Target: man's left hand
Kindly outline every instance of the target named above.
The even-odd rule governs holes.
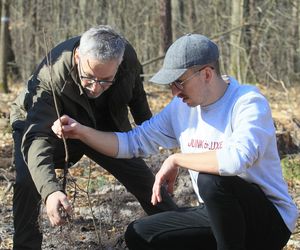
[[[152,193],[151,203],[154,205],[158,204],[157,203],[162,201],[161,192],[161,187],[162,185],[166,185],[167,191],[171,194],[173,193],[174,187],[175,182],[178,174],[178,167],[174,162],[174,155],[171,155],[166,159],[162,165],[161,169],[158,172],[155,177],[155,181],[153,186]]]

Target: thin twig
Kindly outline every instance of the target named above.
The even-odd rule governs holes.
[[[266,72],[269,77],[270,77],[272,81],[281,85],[286,94],[286,101],[291,111],[292,110],[293,110],[290,99],[289,95],[289,91],[286,87],[284,82],[282,80],[278,80],[273,77],[271,73],[267,71],[268,72]],[[292,112],[288,112],[290,116],[291,121],[293,119],[293,115]]]
[[[60,119],[60,115],[58,109],[57,101],[56,99],[56,95],[54,91],[53,85],[52,70],[53,70],[52,65],[51,58],[51,54],[49,51],[49,47],[45,36],[45,32],[43,30],[44,39],[44,43],[46,47],[46,56],[47,64],[49,69],[50,79],[50,85],[53,97],[56,113],[59,120],[61,129],[62,129],[62,124]],[[69,158],[68,149],[67,145],[66,140],[63,134],[62,133],[62,138],[64,146],[65,154],[65,163],[64,167],[63,184],[63,189],[65,192],[67,180],[68,166]],[[50,59],[49,61],[49,57],[50,55]]]
[[[9,182],[4,192],[3,197],[12,189],[14,182],[10,181]]]
[[[145,66],[157,61],[162,59],[166,56],[164,55],[160,55],[160,56],[150,59],[142,63],[142,66]]]
[[[10,181],[8,177],[4,174],[1,174],[0,176],[2,176],[8,183]],[[4,169],[0,168],[1,171],[6,173],[6,171]]]
[[[74,198],[74,203],[75,201],[75,196],[77,191],[76,191],[77,189],[82,192],[86,194],[88,200],[89,208],[91,212],[93,224],[96,234],[96,235],[98,242],[99,247],[100,245],[100,250],[102,250],[103,249],[101,236],[100,235],[98,232],[99,231],[96,224],[96,218],[93,211],[92,206],[91,198],[90,197],[89,193],[89,189],[91,177],[91,164],[89,164],[89,174],[87,186],[86,190],[83,189],[79,186],[78,185],[74,177],[69,173],[70,181],[70,182],[74,184],[75,191]],[[100,231],[101,233],[101,230]]]
[[[87,190],[86,192],[89,205],[90,210],[92,215],[92,219],[96,234],[98,242],[98,245],[99,243],[101,250],[102,248],[102,243],[101,238],[98,232],[95,219],[96,219],[92,208],[92,204],[89,193],[89,188],[91,177],[91,164],[89,164],[89,175],[88,179]]]

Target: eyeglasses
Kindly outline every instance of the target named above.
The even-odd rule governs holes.
[[[191,76],[184,80],[180,80],[178,79],[168,85],[171,87],[173,86],[173,85],[180,90],[183,90],[184,86],[183,84],[188,81],[195,77],[196,75],[207,67],[210,67],[211,69],[215,69],[211,66],[207,65],[203,67],[198,70],[193,74]]]
[[[78,64],[79,68],[79,76],[80,80],[86,84],[85,87],[85,88],[89,88],[93,86],[94,84],[98,84],[102,86],[103,87],[108,87],[114,84],[115,83],[115,79],[111,80],[97,80],[97,79],[85,76],[86,74],[83,70],[81,66],[81,62],[80,59]],[[84,73],[85,75],[81,74]]]

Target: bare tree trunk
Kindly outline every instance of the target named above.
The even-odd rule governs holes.
[[[191,0],[187,2],[188,10],[188,26],[189,32],[194,32],[195,28],[196,19],[195,4],[193,0]]]
[[[182,32],[182,27],[184,23],[184,4],[183,0],[172,0],[171,4],[172,8],[172,30],[173,40],[177,40],[175,39],[179,36],[177,35],[183,35],[181,34],[185,32]]]
[[[8,34],[9,14],[9,0],[2,0],[2,9],[1,14],[2,12],[1,21],[0,42],[0,92],[8,93],[9,92],[7,80],[7,61],[8,41]]]
[[[88,28],[97,24],[109,24],[117,27],[135,47],[142,61],[147,61],[157,57],[164,52],[171,42],[183,34],[190,32],[198,32],[204,34],[218,42],[222,54],[221,67],[228,73],[234,74],[239,80],[258,81],[269,80],[268,72],[278,79],[283,79],[288,82],[295,76],[298,82],[300,78],[300,32],[299,0],[282,1],[278,0],[232,0],[228,1],[216,0],[169,0],[149,1],[121,0],[117,1],[103,0],[73,0],[69,1],[53,0],[9,0],[11,13],[10,31],[12,35],[16,63],[23,79],[26,80],[36,63],[37,59],[43,55],[43,29],[54,44],[67,38],[80,34]],[[161,61],[157,62],[147,66],[146,70],[156,71]],[[10,55],[9,49],[7,53],[8,71],[10,74]],[[168,26],[167,19],[172,19],[173,23]],[[173,27],[172,31],[168,32],[168,27]],[[170,1],[172,11],[167,5]],[[249,23],[247,27],[242,25]]]
[[[234,75],[240,81],[245,79],[242,79],[241,64],[241,33],[241,29],[237,29],[237,30],[231,32],[230,37],[230,74]],[[233,0],[235,1],[231,1],[231,26],[232,28],[237,27],[242,24],[243,20],[243,7],[244,1],[242,0]]]
[[[255,72],[256,60],[255,55],[259,54],[258,53],[257,42],[257,35],[258,37],[257,31],[254,24],[252,20],[255,18],[255,0],[248,0],[247,6],[248,12],[248,17],[247,22],[249,22],[249,24],[248,31],[249,29],[248,42],[249,50],[247,51],[249,60],[248,62],[249,64],[248,68],[250,69],[248,75],[252,80],[257,81]],[[259,23],[259,20],[257,20],[257,23]]]
[[[160,51],[163,53],[167,51],[172,42],[172,26],[171,7],[171,0],[160,0],[160,14],[161,26],[160,24],[161,42]]]
[[[299,26],[300,18],[300,5],[299,0],[294,0],[293,3],[293,9],[292,13],[293,21],[293,38],[294,36],[293,42],[294,40],[293,47],[291,53],[291,55],[294,55],[293,61],[294,65],[294,71],[295,73],[299,73],[300,71],[300,55],[299,57],[300,49],[300,24]]]
[[[82,18],[82,20],[85,20],[85,16],[87,15],[86,12],[87,4],[86,0],[79,0],[79,8],[80,18]],[[87,22],[81,22],[81,25],[79,31],[80,29],[83,33],[85,31],[86,27],[85,23]]]
[[[33,30],[32,37],[32,43],[33,41],[35,51],[34,56],[34,61],[37,62],[38,62],[39,58],[39,39],[38,35],[39,29],[39,17],[40,19],[39,12],[39,1],[37,0],[35,0],[32,7],[32,32]]]

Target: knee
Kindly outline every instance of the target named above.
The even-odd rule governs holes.
[[[13,199],[14,208],[15,210],[17,206],[18,207],[25,211],[26,207],[31,206],[35,207],[36,206],[40,203],[41,199],[41,197],[36,188],[36,187],[31,178],[18,178],[18,181],[16,181],[13,187],[13,194],[14,192]]]
[[[209,200],[217,198],[221,192],[222,193],[227,192],[228,190],[229,185],[227,185],[229,182],[230,177],[225,176],[227,177],[217,175],[209,174],[205,174],[199,173],[197,181],[199,192],[200,195],[203,200]]]
[[[128,226],[125,233],[125,239],[126,245],[130,250],[134,250],[149,249],[149,242],[148,244],[144,237],[142,237],[144,227],[140,225],[139,221],[132,221]]]
[[[134,221],[130,223],[127,228],[124,236],[126,244],[126,246],[130,249],[134,249],[135,243],[136,241],[139,237],[135,229],[134,225],[135,221]]]

